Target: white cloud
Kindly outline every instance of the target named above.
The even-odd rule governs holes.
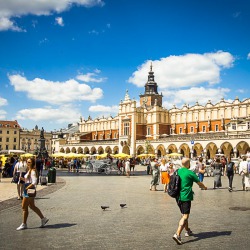
[[[3,110],[0,109],[0,118],[1,120],[5,120],[6,118],[6,116],[7,112]],[[8,105],[8,101],[5,99],[1,97],[0,98],[0,107],[3,106]]]
[[[118,113],[119,109],[119,107],[117,105],[111,106],[97,105],[93,105],[95,106],[90,106],[89,109],[90,112],[96,112],[111,113]]]
[[[58,23],[58,25],[63,27],[64,25],[64,21],[62,17],[58,17],[56,18],[55,19],[57,25]]]
[[[88,32],[90,34],[99,35],[99,32],[94,29]]]
[[[6,118],[6,116],[7,112],[3,110],[0,110],[0,120],[5,120]]]
[[[236,91],[240,93],[244,93],[246,91],[243,89],[237,89]]]
[[[206,82],[210,84],[215,84],[220,82],[220,73],[223,68],[229,68],[233,66],[234,58],[230,53],[221,51],[215,53],[195,54],[189,54],[178,56],[171,56],[158,60],[152,61],[153,66],[153,70],[155,73],[155,79],[160,89],[173,88],[177,88],[195,86]],[[130,78],[129,78],[128,82],[135,84],[139,87],[143,87],[148,80],[144,78],[147,75],[150,68],[151,61],[146,61],[145,63],[139,66],[137,72],[136,70]]]
[[[250,59],[250,53],[248,53],[247,58],[249,61]]]
[[[172,108],[174,103],[175,104],[180,108],[185,103],[190,105],[191,106],[196,103],[197,100],[199,102],[198,103],[202,105],[206,104],[209,99],[212,103],[216,103],[222,98],[229,92],[230,92],[230,89],[226,88],[215,88],[195,87],[191,87],[193,88],[174,91],[175,90],[164,91],[163,94],[164,97],[163,102],[163,106],[167,108]]]
[[[238,18],[241,14],[241,12],[236,12],[232,14],[234,15],[233,16],[234,18]]]
[[[23,31],[15,25],[11,19],[12,18],[30,14],[37,15],[49,15],[55,12],[60,13],[70,8],[74,5],[82,6],[86,7],[99,6],[103,6],[104,2],[101,0],[59,0],[61,1],[55,0],[31,0],[33,1],[27,0],[18,1],[14,0],[0,0],[0,30],[8,30],[8,29],[16,31]]]
[[[16,116],[15,119],[20,120],[44,121],[53,121],[53,123],[71,123],[75,121],[78,121],[81,114],[79,111],[69,107],[64,107],[56,108],[46,107],[44,108],[24,109],[18,111]]]
[[[5,98],[0,97],[0,106],[4,106],[8,104],[8,103],[7,99],[3,99]]]
[[[97,76],[100,72],[101,74],[101,71],[97,69],[93,72],[96,72],[94,73],[81,74],[76,77],[79,80],[87,83],[90,82],[96,82],[98,83],[103,82],[108,79],[106,78],[98,78]]]
[[[63,82],[55,82],[42,79],[38,78],[31,80],[27,80],[24,76],[18,75],[9,75],[9,79],[12,86],[14,86],[15,91],[26,92],[29,98],[39,101],[43,101],[51,104],[55,104],[59,105],[67,103],[72,103],[78,101],[90,101],[94,102],[98,99],[102,98],[104,92],[99,88],[95,88],[91,89],[91,87],[85,84],[80,83],[73,79]]]
[[[9,19],[5,17],[1,17],[0,15],[0,31],[4,31],[9,30],[20,32],[24,31],[26,30],[23,30],[17,26],[16,25],[14,22]]]

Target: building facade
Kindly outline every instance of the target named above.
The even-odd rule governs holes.
[[[20,126],[16,120],[14,121],[0,121],[0,150],[12,150],[12,149],[16,150],[20,149],[19,145],[20,139]]]
[[[212,104],[209,100],[205,105],[201,105],[197,102],[192,106],[186,104],[181,108],[174,107],[168,110],[162,106],[162,94],[158,94],[158,86],[154,78],[154,73],[151,65],[146,84],[144,94],[140,94],[140,104],[137,108],[135,100],[130,99],[128,92],[126,90],[125,98],[120,102],[118,115],[114,117],[92,119],[90,116],[87,120],[80,119],[78,131],[65,135],[61,135],[64,139],[58,148],[58,152],[72,152],[94,154],[100,154],[106,152],[114,153],[123,152],[135,156],[142,153],[152,153],[158,156],[162,156],[173,152],[177,152],[189,157],[200,156],[214,157],[215,153],[222,153],[228,156],[231,155],[235,157],[244,154],[249,150],[250,140],[250,98],[240,101],[237,96],[233,102],[228,102],[222,99],[216,104]]]
[[[24,129],[20,129],[20,149],[26,151],[24,152],[35,154],[37,153],[40,146],[39,142],[41,130],[37,128],[39,127],[37,126],[35,126],[35,128],[31,130]],[[45,147],[48,153],[51,154],[52,150],[52,133],[50,132],[44,132],[45,143]]]

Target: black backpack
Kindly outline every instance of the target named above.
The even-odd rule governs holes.
[[[178,170],[177,170],[170,176],[170,180],[167,192],[169,193],[167,194],[173,198],[178,198],[180,194],[181,182],[180,176],[178,174]]]
[[[230,172],[234,172],[234,162],[229,162],[227,166],[227,172],[232,173]]]

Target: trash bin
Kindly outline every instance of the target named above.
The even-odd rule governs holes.
[[[48,183],[56,183],[56,168],[55,167],[51,167],[50,169],[49,167],[48,174]]]

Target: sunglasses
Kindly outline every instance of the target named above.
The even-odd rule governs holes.
[[[31,163],[31,161],[27,161],[27,163]]]

